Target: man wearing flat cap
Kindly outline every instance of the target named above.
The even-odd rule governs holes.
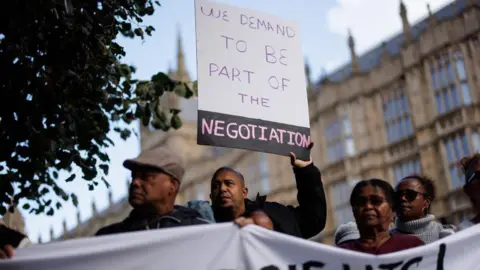
[[[181,158],[176,154],[167,148],[157,148],[142,152],[137,158],[127,160],[123,163],[124,167],[130,170],[132,174],[132,181],[129,191],[129,202],[133,209],[129,216],[124,221],[110,225],[100,229],[96,235],[102,235],[135,231],[204,224],[210,223],[201,218],[200,214],[195,210],[174,204],[185,170],[182,164]]]

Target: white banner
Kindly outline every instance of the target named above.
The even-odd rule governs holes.
[[[155,230],[65,241],[56,243],[36,245],[30,248],[16,250],[16,255],[13,259],[0,261],[0,270],[19,269],[60,269],[64,270],[75,269],[156,269],[178,270],[197,269],[213,270],[242,269],[274,270],[317,269],[348,270],[372,270],[376,269],[391,270],[409,270],[413,269],[430,270],[480,270],[480,225],[471,228],[425,246],[387,255],[376,256],[349,251],[278,233],[255,226],[249,226],[241,230],[232,224],[211,224],[171,229]]]

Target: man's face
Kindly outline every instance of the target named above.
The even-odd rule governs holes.
[[[226,170],[224,170],[217,174],[216,178],[212,180],[211,185],[211,192],[210,197],[212,201],[212,205],[215,207],[226,208],[237,208],[241,205],[244,204],[244,200],[247,196],[248,190],[245,186],[242,180],[236,173]]]
[[[176,192],[178,189],[178,182],[169,175],[161,172],[140,168],[132,171],[132,181],[129,192],[129,202],[134,208],[143,207],[155,207],[160,204],[171,203],[175,200]]]

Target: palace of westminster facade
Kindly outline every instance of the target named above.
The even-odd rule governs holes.
[[[403,26],[402,32],[363,55],[356,55],[354,38],[350,35],[347,42],[351,52],[351,62],[314,83],[309,82],[309,104],[311,123],[311,139],[316,143],[312,151],[313,160],[321,170],[328,203],[327,224],[323,232],[315,238],[319,241],[330,244],[337,225],[353,220],[349,199],[351,188],[360,179],[376,178],[387,179],[393,186],[404,176],[415,173],[425,174],[436,181],[437,197],[432,206],[432,213],[450,223],[456,224],[470,213],[470,203],[462,193],[463,175],[457,163],[462,157],[480,151],[480,72],[480,0],[457,0],[414,25],[410,25],[407,19],[407,11],[405,5],[400,4],[400,16]],[[177,203],[182,204],[189,200],[196,199],[208,200],[210,176],[219,166],[230,165],[244,173],[249,189],[249,196],[268,194],[267,200],[296,205],[296,187],[288,157],[228,148],[200,146],[196,144],[196,99],[182,100],[173,95],[164,97],[163,105],[181,107],[184,125],[181,129],[169,132],[153,131],[147,128],[141,128],[141,144],[143,149],[164,145],[171,147],[183,156],[187,168]],[[98,212],[94,206],[94,215],[71,230],[66,230],[61,239],[91,236],[101,227],[125,218],[131,210],[126,199],[112,202],[106,210]],[[178,80],[191,81],[185,66],[181,42],[179,37],[176,71],[170,71],[169,75]],[[305,67],[309,79],[309,66]]]

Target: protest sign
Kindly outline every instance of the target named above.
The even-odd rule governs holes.
[[[477,245],[480,241],[480,224],[473,227],[424,246],[385,255],[377,256],[350,251],[294,237],[251,225],[241,229],[230,223],[225,224],[213,224],[127,233],[90,238],[77,239],[48,244],[41,244],[28,248],[16,250],[16,256],[11,260],[0,260],[0,270],[25,269],[54,269],[69,270],[112,269],[125,270],[129,269],[210,270],[298,270],[305,269],[344,270],[458,270],[480,270],[480,249]]]
[[[197,50],[198,104],[198,129],[197,144],[239,148],[284,155],[294,152],[303,159],[308,158],[307,146],[310,142],[309,116],[304,65],[298,26],[294,23],[264,13],[203,0],[195,0]]]

